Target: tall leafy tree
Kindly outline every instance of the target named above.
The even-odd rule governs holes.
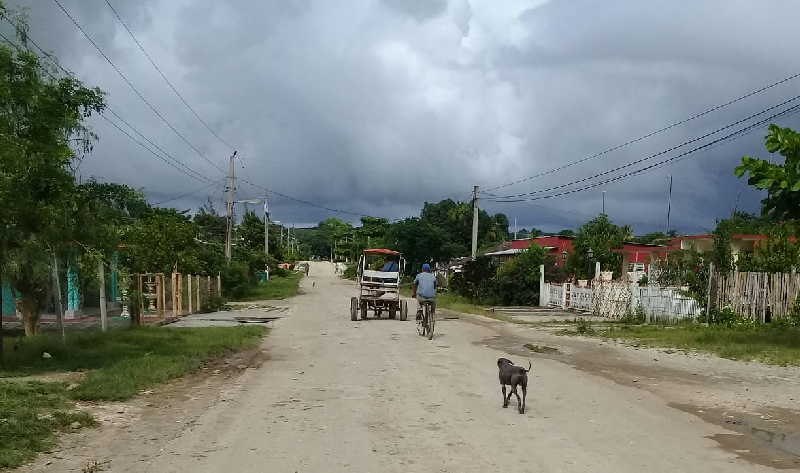
[[[567,260],[567,269],[581,279],[591,279],[594,275],[595,262],[600,261],[602,270],[609,271],[614,271],[616,277],[621,273],[622,256],[612,250],[621,248],[624,242],[632,239],[632,232],[630,226],[616,226],[604,213],[579,227],[573,243],[574,251]],[[592,257],[588,256],[591,248]]]
[[[0,238],[5,253],[0,261],[4,277],[12,287],[23,318],[26,335],[38,332],[39,315],[46,303],[50,280],[50,264],[53,255],[70,243],[70,209],[65,205],[73,201],[76,185],[70,166],[83,154],[89,152],[96,137],[85,123],[87,117],[102,110],[105,105],[103,92],[95,88],[88,88],[72,77],[56,78],[48,74],[34,54],[0,45],[0,102],[4,105],[0,117],[0,201],[4,203],[0,218]],[[18,40],[24,42],[26,25],[19,19]],[[10,15],[0,3],[3,14]]]
[[[776,219],[795,219],[800,218],[800,133],[788,128],[783,128],[773,124],[769,128],[769,133],[765,139],[766,150],[770,153],[776,153],[783,157],[783,163],[773,163],[767,160],[747,156],[743,157],[740,165],[735,168],[735,175],[740,178],[748,174],[748,184],[767,192],[767,197],[762,200],[762,213]]]

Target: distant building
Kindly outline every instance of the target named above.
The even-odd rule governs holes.
[[[566,262],[568,255],[573,252],[573,243],[574,237],[562,236],[542,236],[531,238],[513,240],[505,243],[487,252],[485,256],[491,256],[501,263],[505,262],[535,244],[544,248],[546,253],[554,256],[556,266],[563,267]]]

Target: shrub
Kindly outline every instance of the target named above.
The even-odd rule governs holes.
[[[210,295],[207,299],[202,302],[201,312],[206,313],[219,311],[223,309],[225,305],[225,299],[218,295]]]
[[[248,272],[248,264],[237,261],[232,261],[226,266],[222,272],[222,284],[223,294],[230,298],[242,297],[246,295],[253,283],[250,278]]]
[[[576,326],[576,333],[581,334],[589,335],[596,333],[590,321],[581,317],[575,320]]]

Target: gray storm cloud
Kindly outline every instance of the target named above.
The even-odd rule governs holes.
[[[491,188],[598,152],[799,71],[800,61],[792,50],[800,36],[792,21],[800,12],[798,2],[776,1],[769,8],[752,1],[642,2],[452,0],[448,1],[240,1],[234,2],[153,0],[134,2],[111,0],[145,47],[192,105],[244,158],[236,171],[247,180],[299,198],[371,215],[395,218],[416,214],[422,203],[448,197],[465,199],[474,183]],[[673,227],[684,232],[702,232],[734,208],[756,211],[760,197],[731,174],[741,155],[764,155],[761,129],[653,172],[570,196],[514,204],[484,203],[490,211],[505,212],[522,226],[556,230],[577,225],[600,211],[602,190],[606,191],[606,210],[617,222],[633,224],[637,231],[663,230],[666,207],[666,176],[673,175]],[[192,151],[145,107],[50,0],[20,2],[29,12],[32,35],[88,84],[107,89],[111,106],[174,156],[218,183],[207,187],[164,165],[99,119],[94,126],[102,139],[81,167],[82,176],[94,175],[143,188],[154,202],[197,191],[171,203],[182,208],[196,207],[208,198],[221,199],[223,173]],[[162,81],[102,0],[61,0],[151,102],[210,159],[223,170],[230,151],[202,127]],[[652,154],[796,95],[800,82],[794,81],[648,140],[546,177],[496,191],[510,195],[555,186]],[[312,223],[335,214],[275,196],[272,215],[285,222]],[[264,192],[241,181],[241,197],[257,197]],[[795,116],[778,121],[785,126],[800,126]]]

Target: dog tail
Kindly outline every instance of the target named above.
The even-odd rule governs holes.
[[[530,361],[529,362],[529,367],[526,371],[525,369],[526,373],[531,371],[532,367],[532,365]]]

